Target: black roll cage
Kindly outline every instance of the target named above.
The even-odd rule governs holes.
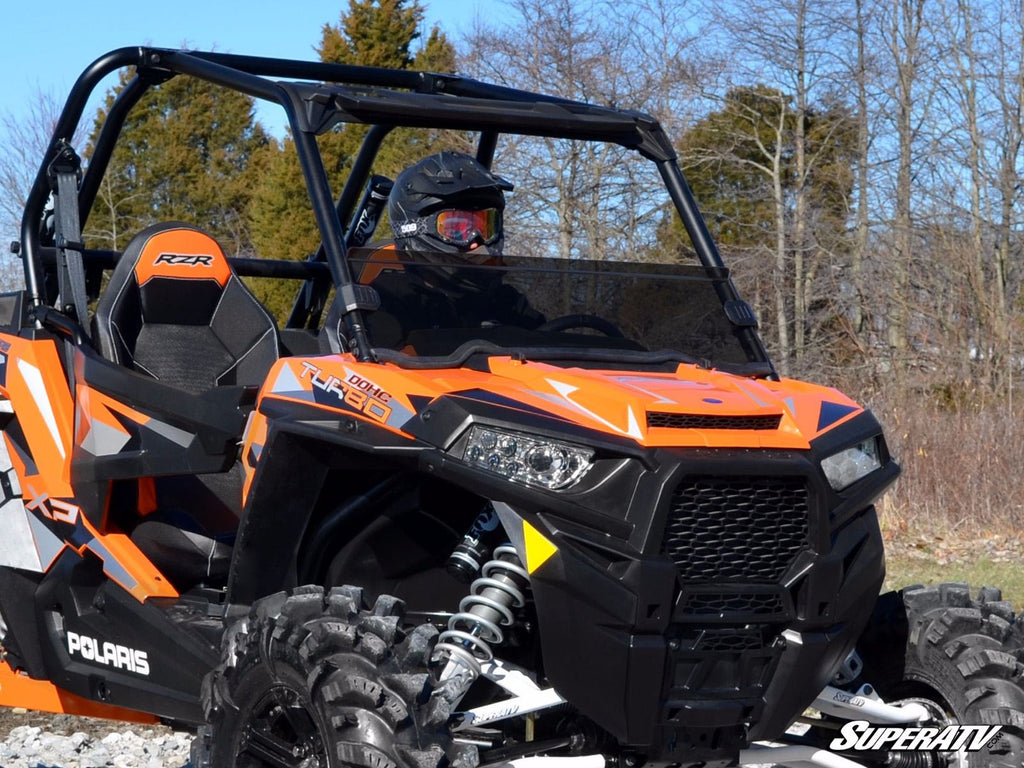
[[[286,327],[317,327],[325,298],[332,283],[342,303],[351,349],[360,360],[374,359],[362,325],[361,307],[346,256],[346,230],[369,178],[372,163],[383,139],[395,126],[464,130],[480,133],[476,157],[489,167],[500,132],[616,143],[636,150],[655,163],[702,264],[709,268],[724,265],[676,159],[672,143],[654,117],[635,111],[610,108],[500,86],[454,75],[219,53],[126,46],[99,57],[82,72],[71,90],[29,194],[21,226],[20,252],[24,261],[27,307],[41,323],[53,318],[54,312],[45,307],[44,266],[56,258],[56,248],[44,226],[45,210],[52,188],[51,163],[71,142],[92,93],[103,78],[124,67],[135,67],[136,73],[112,103],[78,187],[79,218],[84,228],[126,117],[148,89],[182,73],[279,104],[286,114],[321,236],[320,248],[306,262],[230,259],[238,274],[304,278],[307,290],[301,290]],[[336,202],[333,198],[315,137],[342,121],[372,125]],[[752,353],[770,366],[770,361],[750,316],[735,308],[743,304],[730,280],[720,291],[720,297],[744,335]],[[85,249],[82,254],[88,267],[105,267],[117,261],[118,253]]]

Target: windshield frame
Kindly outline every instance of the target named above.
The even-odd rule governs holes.
[[[109,52],[88,65],[71,89],[27,199],[22,222],[20,248],[25,267],[27,310],[43,322],[53,298],[45,276],[44,249],[55,249],[53,232],[47,229],[45,208],[51,192],[51,165],[67,155],[93,92],[107,75],[123,68],[134,68],[135,74],[111,105],[74,200],[57,201],[56,206],[75,205],[83,228],[129,111],[148,90],[180,74],[195,77],[280,105],[286,115],[322,241],[307,263],[327,267],[329,280],[313,269],[305,279],[285,328],[318,329],[328,293],[333,286],[342,315],[347,349],[360,360],[374,360],[363,326],[362,313],[368,308],[353,280],[347,257],[349,238],[361,213],[356,202],[368,187],[373,160],[385,135],[397,125],[479,132],[475,157],[486,166],[491,164],[499,133],[506,133],[612,142],[636,151],[638,160],[654,162],[700,262],[707,267],[725,266],[677,162],[674,146],[656,119],[641,112],[594,105],[495,85],[453,75],[173,49],[130,47]],[[315,136],[341,122],[371,125],[336,202],[333,196]],[[731,312],[758,358],[778,377],[747,310]],[[719,294],[724,305],[743,303],[731,281]]]

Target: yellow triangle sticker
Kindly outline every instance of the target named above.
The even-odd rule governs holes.
[[[557,547],[524,519],[523,526],[527,570],[531,575],[546,562],[551,556],[557,552]]]

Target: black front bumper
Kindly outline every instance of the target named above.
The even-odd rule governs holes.
[[[614,736],[621,746],[656,762],[727,761],[751,741],[778,737],[829,682],[854,645],[869,617],[884,576],[883,546],[873,505],[876,487],[839,499],[825,484],[811,461],[787,455],[780,463],[716,461],[709,465],[682,464],[652,491],[636,494],[627,516],[636,518],[635,557],[601,533],[591,533],[561,516],[542,512],[526,516],[559,550],[532,577],[546,675],[554,687],[583,714]],[[899,470],[893,466],[871,485],[885,489]],[[637,504],[646,497],[649,504],[644,522]]]

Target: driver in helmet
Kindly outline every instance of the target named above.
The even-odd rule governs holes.
[[[371,284],[381,297],[381,310],[366,317],[375,346],[401,347],[411,332],[443,328],[474,328],[510,325],[533,330],[544,322],[544,316],[529,306],[525,296],[501,281],[501,270],[486,270],[486,266],[500,265],[504,236],[503,224],[504,192],[512,190],[512,184],[489,170],[470,155],[449,150],[426,157],[399,173],[389,197],[388,210],[394,244],[383,250],[402,263],[402,270],[365,268],[359,281]]]
[[[501,256],[504,237],[502,221],[505,204],[504,192],[513,190],[512,184],[489,170],[468,154],[450,151],[444,151],[425,158],[402,171],[396,179],[388,203],[390,224],[397,248],[405,254],[418,254],[429,261],[440,261],[439,254],[455,258],[444,261],[463,261],[473,264],[484,264],[493,256]]]

